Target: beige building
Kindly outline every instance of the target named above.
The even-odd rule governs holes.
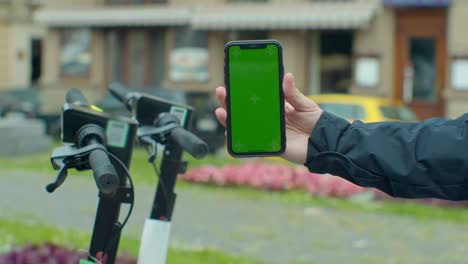
[[[223,47],[228,40],[270,38],[279,40],[283,44],[285,70],[295,73],[298,87],[307,94],[334,92],[377,95],[407,103],[422,117],[441,115],[455,116],[468,111],[468,35],[463,33],[463,26],[468,24],[468,2],[464,0],[429,0],[424,2],[413,0],[244,0],[78,0],[72,1],[48,0],[35,15],[35,20],[49,29],[43,43],[43,73],[41,80],[44,91],[49,91],[52,101],[60,104],[67,87],[81,87],[88,96],[96,101],[105,94],[108,82],[119,81],[133,88],[156,87],[203,91],[212,94],[215,87],[223,83]]]
[[[38,80],[40,76],[41,68],[40,70],[41,60],[40,54],[41,48],[41,40],[45,32],[44,28],[38,25],[33,22],[33,12],[37,9],[39,5],[37,1],[27,0],[2,0],[0,3],[0,90],[19,89],[23,89],[35,84]]]

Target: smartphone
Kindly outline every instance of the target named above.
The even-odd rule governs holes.
[[[275,40],[254,40],[250,41],[233,41],[226,44],[225,49],[225,81],[227,92],[226,104],[227,110],[227,134],[228,152],[235,157],[270,156],[279,156],[284,152],[286,144],[284,110],[284,98],[282,86],[283,73],[282,50],[281,44]]]

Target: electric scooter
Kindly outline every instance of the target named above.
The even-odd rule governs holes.
[[[89,108],[87,101],[78,89],[72,89],[67,94],[61,118],[62,124],[62,141],[67,144],[55,149],[51,157],[51,162],[54,169],[59,171],[54,181],[46,186],[47,192],[52,193],[65,182],[69,169],[75,169],[79,171],[92,170],[99,193],[99,201],[87,260],[81,260],[80,264],[92,263],[109,264],[114,264],[118,249],[121,232],[130,217],[134,202],[134,190],[128,168],[130,162],[138,125],[137,121],[128,118],[112,116]],[[125,218],[121,223],[119,219],[121,204],[130,204],[129,210]]]
[[[185,173],[187,166],[187,162],[182,160],[183,151],[186,151],[199,160],[209,153],[207,144],[188,130],[192,116],[193,109],[189,106],[165,100],[161,98],[141,93],[130,91],[120,84],[114,83],[109,86],[110,92],[130,110],[134,119],[138,121],[139,125],[137,132],[137,140],[148,147],[149,161],[153,166],[159,178],[154,199],[149,218],[145,222],[142,234],[138,260],[138,264],[165,264],[166,260],[170,236],[172,215],[177,195],[174,191],[178,173]],[[159,171],[155,163],[156,156],[158,152],[158,145],[164,146]]]

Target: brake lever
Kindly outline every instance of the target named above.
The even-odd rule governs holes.
[[[139,140],[147,144],[151,145],[152,150],[148,159],[148,162],[152,163],[156,159],[157,153],[157,142],[164,144],[165,140],[165,136],[164,135],[172,130],[177,127],[177,124],[168,124],[159,127],[151,126],[142,126],[138,128],[137,132],[137,136]]]
[[[88,162],[85,162],[88,158],[89,153],[93,150],[98,149],[105,149],[103,145],[97,144],[93,144],[86,147],[81,148],[77,149],[71,145],[67,145],[59,147],[54,150],[50,160],[54,169],[59,171],[52,183],[47,184],[46,189],[47,192],[50,193],[54,192],[57,188],[61,186],[66,179],[68,175],[68,170],[73,168],[79,170],[84,170],[89,169],[89,164],[88,166],[84,165]]]
[[[152,149],[152,150],[148,159],[148,162],[153,163],[156,158],[157,154],[157,144],[156,140],[155,140],[150,136],[143,136],[138,139],[145,143],[151,145]]]
[[[46,186],[46,190],[49,194],[50,193],[54,192],[57,188],[61,186],[65,180],[68,174],[68,166],[64,164],[60,169],[54,181],[55,182],[50,183]]]

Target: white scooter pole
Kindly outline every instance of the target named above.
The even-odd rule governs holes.
[[[164,221],[153,219],[146,219],[141,239],[141,243],[140,247],[138,260],[138,264],[165,264],[166,262],[170,236],[171,225],[171,221]]]

